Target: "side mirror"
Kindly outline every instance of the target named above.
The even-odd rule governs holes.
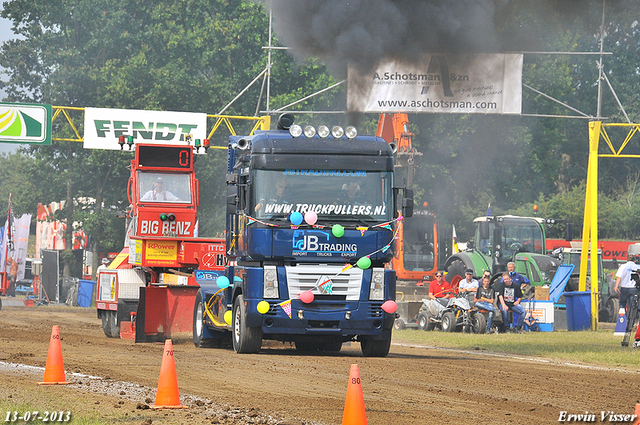
[[[413,210],[414,206],[413,195],[414,195],[413,190],[409,189],[404,189],[404,195],[402,201],[402,211],[403,217],[413,217]]]
[[[237,190],[237,185],[227,185],[226,208],[226,214],[237,214],[238,209],[237,206],[238,199]]]
[[[568,241],[572,241],[572,226],[570,222],[567,222],[565,226],[565,240]]]

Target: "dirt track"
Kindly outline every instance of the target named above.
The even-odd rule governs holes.
[[[163,347],[159,344],[135,344],[131,341],[107,339],[103,334],[94,309],[55,307],[22,308],[5,306],[0,312],[0,362],[45,366],[52,325],[59,325],[67,380],[76,382],[68,387],[41,387],[34,384],[42,378],[42,369],[17,373],[6,367],[0,367],[0,400],[27,403],[42,409],[71,410],[74,415],[127,418],[124,422],[133,424],[222,423],[341,424],[350,365],[359,364],[368,423],[401,425],[433,423],[518,424],[557,423],[561,410],[573,414],[596,413],[600,423],[600,412],[632,413],[636,403],[640,403],[639,374],[635,372],[609,371],[477,353],[394,345],[388,358],[362,358],[357,342],[343,349],[338,355],[300,355],[291,348],[276,344],[264,347],[257,355],[238,355],[227,349],[196,349],[190,341],[178,341],[173,345],[181,395],[198,397],[185,400],[191,409],[178,411],[154,411],[142,409],[154,399],[152,390],[157,386]],[[106,378],[101,386],[88,377],[73,376],[72,372]]]

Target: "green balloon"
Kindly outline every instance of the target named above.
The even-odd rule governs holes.
[[[336,224],[332,227],[332,234],[336,237],[342,237],[344,234],[344,228],[342,225]]]
[[[360,269],[367,269],[371,266],[371,262],[370,258],[366,257],[363,257],[359,259],[356,264]]]

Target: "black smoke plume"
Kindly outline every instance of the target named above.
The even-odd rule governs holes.
[[[355,66],[361,72],[371,71],[381,59],[410,63],[426,53],[494,52],[498,46],[493,21],[496,6],[493,0],[272,0],[266,4],[273,11],[275,32],[282,44],[291,48],[297,58],[318,57],[325,61],[335,75],[342,78],[346,75],[347,66]]]

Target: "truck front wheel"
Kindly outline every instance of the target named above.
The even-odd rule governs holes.
[[[193,324],[193,341],[195,346],[199,348],[214,347],[216,341],[212,338],[204,338],[204,305],[203,294],[200,289],[197,294],[194,307]]]
[[[107,337],[112,338],[120,338],[120,328],[117,321],[117,312],[109,310],[103,310],[101,314],[103,331]]]
[[[368,357],[386,357],[389,353],[391,342],[391,338],[386,339],[382,339],[378,340],[374,339],[364,339],[360,340],[363,356]]]
[[[245,322],[246,314],[246,306],[242,295],[239,295],[234,302],[233,309],[233,318],[232,322],[233,332],[233,347],[235,352],[240,353],[257,353],[261,347],[262,341],[262,330],[258,327],[247,327]]]

